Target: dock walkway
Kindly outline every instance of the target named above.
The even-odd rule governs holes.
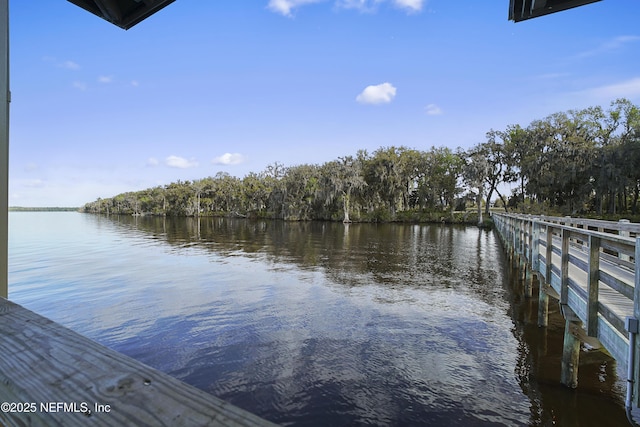
[[[124,355],[120,354],[4,298],[0,298],[0,404],[0,425],[7,426],[227,426],[235,427],[256,426],[274,426],[276,425]]]
[[[636,407],[640,406],[640,370],[637,365],[640,360],[640,345],[636,339],[640,326],[640,268],[640,225],[626,221],[614,222],[582,219],[509,214],[493,214],[492,218],[510,259],[523,272],[526,296],[531,297],[533,275],[537,276],[540,281],[538,322],[539,326],[547,326],[548,296],[557,298],[566,321],[561,382],[570,387],[577,387],[577,370],[580,341],[603,346],[626,372],[633,372],[633,402]],[[634,363],[629,371],[629,359]],[[630,338],[633,345],[630,350]]]

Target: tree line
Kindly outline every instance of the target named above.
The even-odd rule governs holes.
[[[224,172],[198,180],[177,182],[87,203],[82,210],[90,213],[179,216],[202,216],[225,215],[294,220],[386,221],[421,218],[420,213],[449,214],[475,203],[480,219],[482,201],[498,200],[504,208],[521,211],[534,208],[540,211],[567,214],[637,214],[640,191],[640,108],[626,99],[617,99],[606,109],[599,106],[556,113],[532,122],[528,126],[512,125],[501,131],[489,130],[484,141],[467,150],[433,147],[426,151],[399,146],[383,147],[371,153],[365,150],[322,164],[306,164],[291,166],[274,163],[261,172],[238,178]],[[504,194],[504,183],[515,187],[510,194]],[[491,203],[485,203],[486,213]]]

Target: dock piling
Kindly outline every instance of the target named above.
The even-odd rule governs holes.
[[[530,266],[528,263],[524,265],[524,292],[525,298],[529,299],[530,298],[532,297],[533,279],[533,275]]]
[[[568,306],[562,304],[563,312],[565,316],[565,327],[563,347],[563,352],[561,364],[561,383],[570,388],[576,388],[578,384],[578,372],[580,348],[581,343],[579,330],[582,328],[582,322],[573,312]]]
[[[549,296],[546,290],[548,286],[547,284],[541,284],[539,287],[538,313],[538,327],[548,327],[548,310]]]

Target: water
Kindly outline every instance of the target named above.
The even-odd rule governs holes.
[[[578,390],[568,390],[558,384],[562,337],[562,318],[552,309],[549,329],[536,328],[536,300],[525,299],[515,290],[495,234],[473,228],[432,225],[396,225],[260,222],[241,220],[104,217],[75,213],[10,213],[10,299],[101,343],[270,420],[284,425],[335,426],[367,425],[410,426],[560,425],[565,426],[625,425],[621,385],[614,360],[597,350],[582,354]]]

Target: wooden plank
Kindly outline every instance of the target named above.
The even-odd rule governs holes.
[[[625,334],[624,325],[624,321],[614,311],[609,308],[609,305],[601,303],[600,301],[598,309],[599,313],[602,317],[600,320],[604,319],[609,325],[610,328],[615,330],[621,334]],[[602,334],[602,330],[603,329],[599,328],[598,333],[598,338]]]
[[[632,238],[620,236],[617,234],[607,233],[603,231],[590,231],[587,233],[582,230],[579,230],[573,227],[552,223],[544,221],[540,221],[541,225],[545,225],[549,224],[553,229],[559,230],[566,229],[574,232],[583,237],[590,235],[602,238],[602,243],[604,246],[604,242],[619,243],[627,247],[626,248],[625,251],[629,251],[631,246],[633,246],[634,242]]]
[[[630,300],[633,300],[633,296],[634,288],[630,285],[616,277],[607,271],[601,268],[600,273],[600,280]]]
[[[628,341],[627,336],[612,327],[603,317],[599,317],[598,335],[598,339],[611,355],[616,359],[619,369],[625,372],[628,361]]]
[[[622,230],[631,232],[640,233],[640,224],[636,223],[623,223],[604,220],[598,220],[579,218],[574,218],[546,216],[540,216],[539,218],[548,222],[560,222],[574,225],[576,227],[581,224],[585,228],[590,228],[607,230],[611,230],[616,233]]]
[[[622,255],[627,256],[633,256],[634,249],[630,242],[631,238],[624,238],[630,240],[626,242],[621,242],[609,239],[602,239],[602,247],[604,248],[618,253],[618,258]],[[624,258],[619,260],[624,262]]]
[[[583,322],[586,318],[587,310],[586,297],[586,292],[579,288],[568,287],[567,292],[567,305],[573,313],[575,315]]]
[[[617,265],[627,269],[632,272],[634,268],[635,268],[635,266],[634,262],[629,261],[629,262],[619,259],[619,257],[610,255],[602,251],[601,255],[601,259],[606,260],[612,264],[613,265]]]
[[[599,299],[598,312],[606,317],[619,332],[624,333],[624,319],[633,312],[633,301],[613,289],[601,280],[599,283]],[[568,278],[568,288],[570,292],[575,292],[582,302],[588,300],[587,284],[586,286],[588,276],[586,272],[577,266],[570,264]],[[552,285],[559,293],[561,290],[561,270],[558,266],[560,259],[560,255],[554,255],[555,260],[552,266]],[[571,307],[576,313],[580,313],[581,319],[586,322],[586,307],[575,305],[577,300],[572,300],[569,292],[569,303]]]
[[[0,297],[0,402],[31,403],[30,412],[12,412],[0,411],[0,425],[13,426],[35,425],[60,426],[135,426],[276,426],[259,417],[88,339],[54,322]]]
[[[617,262],[619,258],[600,253],[600,280],[619,292],[631,299],[633,298],[633,279],[634,275],[632,271],[627,269]],[[570,249],[569,259],[570,263],[576,266],[586,273],[588,270],[588,255],[574,247]],[[561,257],[561,250],[554,245],[552,253]]]

